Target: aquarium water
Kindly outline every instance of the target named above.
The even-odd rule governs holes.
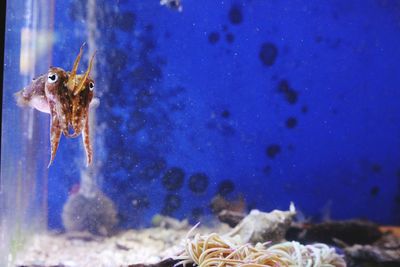
[[[155,216],[167,216],[190,224],[211,224],[222,207],[237,212],[284,210],[293,202],[302,220],[317,222],[331,220],[364,219],[383,225],[400,225],[400,4],[396,1],[372,0],[337,1],[297,0],[160,0],[133,1],[125,0],[8,0],[6,7],[1,146],[0,212],[0,266],[12,266],[37,234],[48,233],[59,235],[84,231],[93,236],[112,236],[116,231],[147,230],[153,225]],[[81,92],[62,98],[63,90],[75,91],[82,80]],[[77,126],[68,125],[68,115],[77,117]],[[24,92],[25,105],[18,102],[17,92]],[[33,258],[31,264],[45,265]],[[70,78],[76,64],[76,78]],[[63,72],[55,72],[50,67],[61,68]],[[57,149],[57,130],[60,136]],[[48,113],[54,103],[54,112]]]

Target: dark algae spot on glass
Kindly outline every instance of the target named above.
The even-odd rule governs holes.
[[[162,181],[163,186],[168,190],[171,191],[177,190],[181,188],[183,184],[185,175],[183,170],[182,169],[177,167],[173,167],[173,168],[168,169],[164,175]]]
[[[127,56],[126,52],[121,49],[116,49],[111,52],[111,57],[113,57],[113,61],[111,63],[111,67],[116,69],[120,70],[125,68],[127,63]]]
[[[223,124],[220,129],[222,135],[225,136],[233,136],[235,134],[235,130],[231,125]]]
[[[191,175],[189,179],[189,189],[194,193],[199,194],[205,192],[207,188],[209,183],[209,179],[207,175],[203,173],[198,173]]]
[[[372,165],[371,168],[372,172],[375,173],[380,173],[382,169],[381,165],[376,163]]]
[[[154,180],[160,176],[161,172],[165,169],[166,165],[165,160],[163,159],[154,159],[147,161],[143,162],[143,164],[142,168],[139,172],[139,177],[145,180],[150,181]]]
[[[230,8],[229,12],[228,17],[229,15],[229,21],[233,24],[237,25],[242,23],[243,19],[242,11],[241,10],[239,6],[235,5],[234,5]]]
[[[274,159],[277,155],[278,154],[281,152],[281,147],[279,145],[275,144],[270,144],[272,145],[267,146],[266,150],[266,154],[269,158]]]
[[[233,43],[235,38],[233,34],[231,33],[227,33],[225,37],[226,41],[229,43]]]
[[[219,41],[220,37],[220,34],[217,32],[211,32],[210,34],[209,32],[208,39],[209,43],[211,44],[215,44]]]
[[[373,186],[370,191],[371,196],[375,197],[376,196],[377,196],[380,190],[381,189],[377,186]]]
[[[164,205],[162,209],[161,213],[165,215],[170,215],[175,211],[179,209],[181,205],[181,198],[177,195],[171,194],[167,194],[164,200]]]
[[[271,166],[267,165],[263,168],[263,172],[265,175],[269,175],[270,174],[272,169]]]
[[[268,67],[273,65],[275,62],[278,54],[278,50],[276,46],[272,43],[263,43],[261,46],[259,54],[259,58],[264,65]]]
[[[223,110],[221,114],[222,117],[225,118],[229,118],[230,116],[230,111],[228,110]]]
[[[298,94],[289,84],[287,80],[284,79],[280,81],[278,85],[278,91],[284,95],[286,100],[289,104],[296,104],[298,100]]]
[[[323,41],[323,37],[319,35],[317,35],[314,39],[316,43],[321,43]]]
[[[235,186],[233,182],[231,180],[227,179],[224,179],[226,180],[222,180],[218,185],[218,189],[217,190],[218,194],[223,195],[221,196],[226,196],[231,193],[235,190]]]
[[[288,129],[292,129],[297,126],[297,119],[294,117],[289,117],[286,121],[286,126]]]
[[[152,32],[154,29],[154,25],[152,24],[148,24],[145,26],[145,30],[148,32]]]
[[[129,12],[125,12],[125,13],[120,14],[117,19],[117,26],[123,31],[127,32],[131,32],[134,28],[135,23],[136,21],[136,17],[134,13]]]

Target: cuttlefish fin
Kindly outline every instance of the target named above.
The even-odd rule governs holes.
[[[49,162],[48,167],[48,169],[54,160],[57,151],[61,136],[61,131],[60,122],[58,117],[56,111],[54,103],[49,102],[51,119],[50,130],[50,135],[51,155],[50,162]]]
[[[85,119],[85,122],[84,127],[82,132],[82,136],[84,147],[86,152],[87,162],[87,166],[88,166],[92,163],[93,153],[92,147],[91,144],[89,128],[89,117],[88,115]]]
[[[93,61],[96,53],[95,51],[92,56],[87,70],[84,75],[79,84],[75,89],[74,87],[74,95],[77,95],[84,87],[85,82],[89,75],[93,65]]]
[[[71,90],[73,90],[75,87],[75,78],[78,66],[82,56],[83,51],[83,47],[84,47],[86,43],[83,43],[80,49],[80,51],[77,57],[74,62],[74,64],[68,79],[67,83],[67,87]]]

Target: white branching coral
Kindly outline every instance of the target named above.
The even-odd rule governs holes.
[[[194,264],[200,267],[231,267],[235,266],[246,267],[275,267],[279,266],[296,267],[346,267],[346,264],[342,256],[338,255],[333,248],[331,248],[324,244],[302,245],[297,242],[286,242],[270,246],[269,243],[259,243],[255,246],[248,244],[240,244],[226,236],[221,236],[215,233],[204,235],[196,234],[194,238],[190,238],[194,228],[192,228],[184,241],[184,251],[178,256],[174,258],[179,261],[175,266],[179,265]]]

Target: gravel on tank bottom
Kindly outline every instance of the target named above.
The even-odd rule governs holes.
[[[124,266],[140,263],[149,264],[156,263],[169,256],[177,254],[182,249],[181,242],[186,235],[189,228],[180,230],[159,228],[149,228],[141,230],[129,230],[110,237],[102,238],[88,235],[45,233],[35,235],[23,251],[18,256],[16,260],[16,266],[51,266],[80,267]],[[202,232],[219,231],[220,229],[200,227],[197,231]]]

